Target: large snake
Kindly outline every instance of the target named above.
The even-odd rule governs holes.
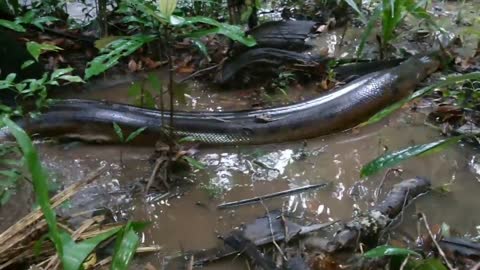
[[[85,139],[88,135],[95,140],[118,141],[118,137],[114,132],[112,123],[116,123],[124,129],[131,131],[144,127],[147,129],[134,141],[152,143],[169,133],[170,128],[176,137],[189,137],[194,140],[209,144],[263,144],[310,138],[348,129],[361,123],[380,110],[410,94],[421,81],[439,68],[441,61],[441,53],[433,53],[426,55],[412,57],[395,67],[365,75],[322,96],[303,102],[279,107],[257,110],[222,112],[173,112],[173,127],[167,127],[169,117],[169,113],[129,105],[99,101],[70,99],[57,101],[36,118],[25,118],[17,121],[29,134],[54,137],[63,136]],[[0,132],[0,141],[12,138],[4,127]]]

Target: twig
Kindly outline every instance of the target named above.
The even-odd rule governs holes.
[[[289,195],[306,191],[311,189],[322,188],[320,187],[324,187],[328,184],[323,183],[322,184],[310,185],[305,186],[297,188],[291,189],[265,195],[237,201],[225,203],[221,204],[216,207],[219,209],[225,209],[230,208],[247,205],[263,201],[263,200],[283,196]]]
[[[268,220],[269,225],[270,233],[272,237],[272,242],[279,252],[280,254],[286,262],[288,260],[281,248],[276,241],[274,235],[273,227],[272,226],[272,222],[269,210],[267,206],[265,205],[263,200],[261,198],[260,201],[261,204],[264,208],[266,212],[266,216]]]
[[[378,202],[378,198],[381,191],[386,180],[388,176],[391,172],[396,172],[401,170],[398,168],[389,168],[385,173],[379,185],[375,190],[373,195],[373,199],[376,204]]]
[[[220,65],[218,64],[211,66],[197,71],[187,76],[186,77],[179,80],[178,83],[182,83],[186,81],[196,77],[202,75],[204,72],[209,71],[218,67]]]
[[[159,170],[162,165],[166,161],[163,157],[159,157],[161,158],[156,159],[154,168],[151,175],[150,176],[145,189],[145,194],[147,194],[157,175]],[[168,186],[167,187],[168,189]]]
[[[437,249],[440,255],[441,255],[445,262],[447,266],[450,270],[453,270],[457,268],[454,268],[447,258],[446,255],[436,240],[435,237],[432,232],[429,225],[425,214],[421,212],[421,213],[418,214],[419,216],[423,221],[424,225]]]

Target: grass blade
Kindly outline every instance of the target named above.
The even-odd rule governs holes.
[[[57,225],[55,213],[51,207],[48,194],[48,186],[47,175],[42,166],[37,152],[31,140],[25,131],[7,117],[3,117],[3,121],[11,133],[15,138],[23,153],[25,161],[32,178],[34,190],[37,202],[41,209],[44,215],[49,228],[49,236],[53,242],[60,257],[63,258],[63,242]]]
[[[453,84],[467,80],[480,80],[480,72],[474,72],[464,75],[456,75],[447,77],[444,81],[441,81],[431,85],[423,88],[413,93],[408,97],[398,102],[393,104],[372,116],[370,119],[359,125],[362,126],[369,125],[377,122],[381,120],[397,110],[407,103],[413,100],[431,92],[432,91],[437,88],[445,87]]]
[[[378,172],[383,169],[391,167],[399,163],[412,157],[418,156],[422,154],[431,153],[431,151],[438,150],[452,143],[459,141],[463,136],[457,136],[459,137],[454,137],[424,144],[412,146],[392,153],[388,153],[377,158],[362,167],[360,174],[361,177],[364,177],[372,175]]]
[[[147,127],[141,127],[130,134],[125,141],[127,143],[131,141],[141,134],[146,128]]]
[[[361,37],[360,43],[356,54],[357,58],[360,58],[364,48],[367,40],[370,36],[375,26],[375,24],[380,17],[382,13],[382,9],[381,5],[378,5],[374,11],[374,12],[367,24],[365,28],[365,30]]]
[[[360,10],[358,6],[354,0],[345,0],[345,1],[353,10],[357,12],[361,20],[364,24],[367,24],[368,22],[365,16],[361,10]]]

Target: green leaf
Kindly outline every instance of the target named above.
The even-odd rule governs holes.
[[[153,74],[149,74],[148,77],[148,79],[153,90],[161,94],[163,89],[162,88],[162,84],[158,77],[159,76],[157,76]]]
[[[197,160],[188,156],[184,156],[184,159],[192,166],[196,168],[201,170],[205,169],[205,165]]]
[[[31,42],[27,42],[26,46],[27,50],[38,63],[39,57],[40,55],[45,52],[50,51],[56,51],[63,50],[63,49],[57,46],[45,43],[40,44],[34,41],[29,41]]]
[[[365,24],[369,23],[368,22],[365,16],[361,10],[360,10],[358,6],[354,0],[345,0],[345,1],[353,10],[357,12],[357,13],[360,17],[361,21]]]
[[[135,253],[140,241],[140,240],[133,227],[130,221],[125,226],[120,233],[117,239],[115,247],[115,251],[113,256],[111,269],[116,270],[121,270],[128,269],[128,266]]]
[[[192,24],[201,23],[210,25],[215,26],[215,28],[204,31],[193,32],[187,36],[198,38],[205,35],[212,34],[219,34],[224,35],[235,41],[237,41],[249,47],[252,47],[256,45],[256,42],[254,38],[249,36],[247,37],[243,31],[239,26],[227,24],[228,23],[221,23],[213,19],[206,17],[200,16],[196,16],[198,17],[193,17],[185,18],[185,24]]]
[[[57,69],[53,72],[52,73],[50,77],[51,80],[55,80],[73,71],[73,68],[63,68],[61,69]]]
[[[140,35],[116,40],[112,42],[105,48],[101,50],[101,54],[88,63],[88,67],[85,71],[85,80],[102,73],[117,64],[120,58],[130,55],[145,44],[155,39],[154,36]]]
[[[6,125],[11,133],[16,139],[23,153],[26,164],[31,176],[36,197],[37,203],[39,204],[49,228],[49,235],[53,242],[60,257],[63,258],[64,250],[62,239],[57,226],[55,213],[51,207],[48,194],[48,184],[47,175],[42,166],[37,152],[32,143],[29,137],[25,132],[25,131],[7,117],[3,117],[3,121]]]
[[[406,257],[407,255],[411,255],[419,257],[423,257],[418,253],[409,249],[393,247],[391,246],[383,245],[370,250],[362,255],[364,256],[362,257],[371,258],[381,258],[385,256],[399,256]]]
[[[26,30],[23,26],[14,22],[2,19],[0,19],[0,26],[4,27],[17,32],[25,32]]]
[[[125,142],[129,142],[131,141],[141,134],[147,127],[144,127],[140,128],[136,130],[129,135],[125,141]]]
[[[464,75],[453,75],[448,77],[444,80],[428,86],[421,89],[413,93],[408,97],[396,103],[395,103],[374,115],[368,120],[359,126],[363,126],[375,123],[381,120],[395,111],[400,108],[407,103],[426,94],[427,94],[438,88],[444,87],[460,82],[467,80],[480,80],[480,72],[474,72]]]
[[[439,259],[434,258],[430,258],[425,260],[416,267],[415,266],[414,270],[446,270],[449,269],[445,266],[443,264]]]
[[[208,60],[209,62],[210,60],[210,58],[208,54],[207,48],[203,42],[202,42],[198,39],[194,39],[193,42],[194,44],[199,50]]]
[[[76,270],[81,269],[82,264],[89,254],[102,242],[111,237],[115,234],[120,231],[121,228],[113,228],[113,229],[91,238],[81,241],[83,242],[75,243],[68,233],[63,232],[61,233],[62,241],[64,244],[64,255],[62,256],[63,268],[66,270]]]
[[[28,60],[26,61],[21,65],[21,69],[24,69],[30,66],[36,62],[33,60]]]
[[[382,14],[382,10],[381,5],[378,5],[375,10],[367,24],[363,33],[361,37],[360,43],[356,53],[357,58],[360,58],[361,56],[367,40],[370,36],[374,28],[375,28],[375,24]]]
[[[363,177],[369,176],[376,173],[381,170],[386,168],[391,167],[407,159],[423,154],[429,153],[434,150],[437,150],[450,144],[459,141],[463,136],[458,136],[429,143],[425,144],[412,146],[392,153],[388,153],[377,158],[366,165],[362,167],[361,171],[360,176]]]
[[[116,134],[122,143],[123,141],[124,143],[124,137],[123,132],[121,128],[118,124],[114,122],[113,125],[114,130]]]

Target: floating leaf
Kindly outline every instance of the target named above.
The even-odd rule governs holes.
[[[391,167],[405,160],[422,154],[429,153],[432,151],[437,150],[450,144],[459,141],[463,136],[458,136],[429,143],[425,144],[412,146],[392,153],[388,153],[377,158],[366,165],[362,167],[361,171],[360,176],[363,177],[369,176],[376,173],[381,170],[386,168]]]
[[[0,19],[0,26],[4,27],[17,32],[25,32],[26,30],[23,26],[14,22],[2,19]]]

